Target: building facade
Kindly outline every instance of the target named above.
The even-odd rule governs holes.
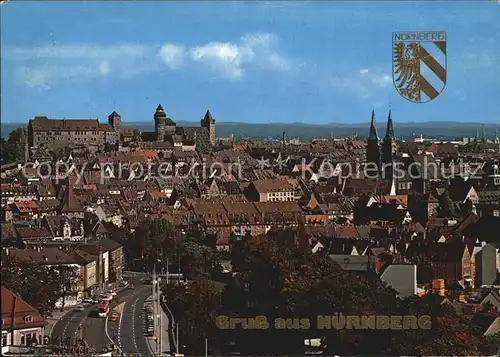
[[[100,123],[98,119],[51,119],[45,116],[37,116],[28,122],[28,145],[33,148],[45,147],[50,148],[62,148],[73,145],[81,145],[87,147],[103,148],[106,144],[113,145],[119,142],[124,142],[133,137],[132,129],[122,127],[120,114],[114,111],[108,116],[108,123]],[[160,103],[154,114],[154,132],[147,132],[141,133],[140,141],[161,142],[167,142],[189,146],[205,146],[210,147],[215,145],[215,120],[208,109],[200,122],[201,127],[180,127],[168,116]]]

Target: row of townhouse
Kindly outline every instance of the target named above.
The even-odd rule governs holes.
[[[76,269],[77,274],[76,280],[72,285],[72,293],[65,299],[65,304],[71,305],[76,303],[86,296],[90,296],[97,290],[103,290],[117,286],[123,281],[124,259],[123,247],[111,239],[103,238],[98,241],[88,242],[72,242],[40,241],[36,240],[24,241],[26,249],[12,248],[4,248],[2,254],[3,264],[9,264],[10,259],[20,260],[44,266],[60,268],[64,267]],[[57,305],[63,304],[61,298]]]

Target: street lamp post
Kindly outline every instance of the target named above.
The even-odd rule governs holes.
[[[179,345],[179,323],[177,323],[176,326],[176,346],[177,354],[181,353],[180,352]]]
[[[156,338],[156,343],[157,353],[161,356],[162,346],[162,326],[161,311],[160,300],[159,295],[160,297],[160,291],[159,286],[161,278],[156,276],[156,261],[153,267],[153,284],[152,288],[153,310],[154,319],[153,317],[154,326],[154,330]]]
[[[154,334],[156,338],[156,346],[158,349],[158,337],[157,339],[158,333],[157,321],[156,317],[157,313],[156,296],[156,288],[155,290],[156,282],[156,263],[155,261],[153,265],[152,284],[152,296],[153,314],[154,318],[153,319],[153,326]]]

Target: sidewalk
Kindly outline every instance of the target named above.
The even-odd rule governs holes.
[[[172,353],[176,351],[171,351],[170,345],[169,330],[168,331],[169,323],[169,318],[165,312],[161,308],[162,320],[162,330],[161,334],[162,340],[161,344],[162,350],[160,354],[160,355],[164,355],[167,353]],[[149,339],[147,339],[150,348],[154,355],[157,355],[157,341]]]

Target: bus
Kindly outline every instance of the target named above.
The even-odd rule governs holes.
[[[97,307],[98,311],[98,316],[101,317],[106,317],[109,311],[109,301],[104,300],[100,302]]]

